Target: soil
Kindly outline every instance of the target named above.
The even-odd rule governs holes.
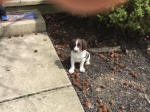
[[[120,32],[113,29],[109,30],[102,26],[99,31],[97,28],[97,23],[92,17],[86,18],[77,17],[61,13],[57,14],[49,14],[43,15],[45,19],[47,26],[47,30],[51,40],[52,41],[60,59],[77,93],[85,111],[86,112],[146,112],[150,112],[150,77],[150,63],[149,52],[146,52],[146,47],[149,40],[149,36],[139,37],[135,35],[131,37],[123,37]],[[107,47],[111,46],[113,47],[117,46],[121,46],[122,51],[116,52],[103,52],[101,53],[91,52],[91,65],[85,67],[87,72],[83,73],[79,73],[79,64],[76,65],[76,72],[73,74],[69,74],[68,70],[70,66],[70,49],[69,47],[70,41],[75,38],[82,38],[87,41],[90,48],[100,48],[104,46]]]

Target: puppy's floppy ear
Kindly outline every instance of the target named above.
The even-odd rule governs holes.
[[[72,50],[74,46],[75,39],[72,39],[70,43],[70,49]]]
[[[82,50],[86,50],[87,48],[87,43],[83,38],[82,40]]]

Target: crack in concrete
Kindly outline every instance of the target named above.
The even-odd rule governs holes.
[[[9,99],[7,99],[0,101],[0,104],[5,103],[12,101],[15,101],[16,100],[25,98],[37,95],[48,92],[60,90],[66,88],[72,87],[72,85],[67,85],[65,86],[59,87],[52,89],[45,90],[34,93],[32,93],[25,95],[13,98]]]

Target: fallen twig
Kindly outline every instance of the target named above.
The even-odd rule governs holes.
[[[148,102],[150,105],[150,100],[147,95],[148,94],[145,94],[145,98]]]
[[[119,46],[115,46],[117,47],[109,47],[95,48],[91,48],[87,50],[90,52],[98,52],[96,53],[104,52],[108,52],[121,51],[121,47]]]

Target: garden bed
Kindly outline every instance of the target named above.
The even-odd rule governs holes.
[[[94,21],[88,18],[74,17],[70,15],[61,13],[57,14],[50,14],[44,15],[45,20],[47,25],[47,30],[51,40],[52,41],[60,59],[74,87],[84,108],[85,112],[146,112],[150,112],[150,100],[149,102],[150,96],[150,69],[149,56],[144,50],[146,45],[145,42],[149,40],[149,36],[142,38],[124,38],[118,35],[119,31],[110,30],[102,29],[98,31]],[[76,73],[72,74],[68,74],[68,70],[70,67],[70,50],[69,45],[70,41],[75,38],[82,38],[87,41],[90,48],[94,48],[113,47],[120,46],[122,50],[114,52],[107,51],[99,53],[97,52],[91,52],[91,65],[86,66],[86,73],[80,73],[77,65]]]

